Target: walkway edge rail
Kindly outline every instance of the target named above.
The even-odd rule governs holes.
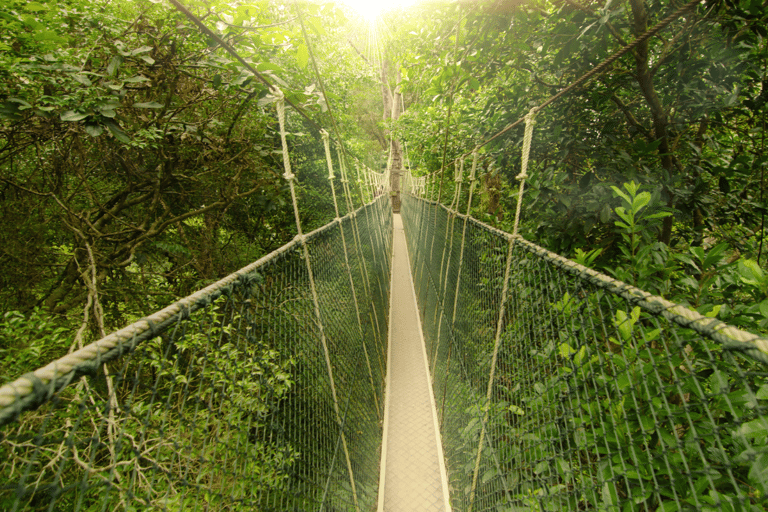
[[[519,235],[513,235],[465,214],[453,210],[438,202],[421,198],[417,199],[431,205],[438,205],[452,215],[465,219],[483,229],[521,244],[531,252],[548,261],[572,275],[583,278],[595,285],[618,295],[647,311],[654,314],[658,314],[684,328],[689,328],[722,344],[725,349],[740,352],[758,361],[768,364],[768,339],[730,325],[714,318],[707,317],[683,305],[675,303],[608,276],[543,248],[525,239]]]
[[[0,387],[0,428],[12,422],[23,412],[36,409],[79,377],[93,373],[103,365],[134,349],[142,342],[154,337],[167,326],[185,318],[231,290],[233,285],[251,279],[254,272],[258,269],[301,243],[300,237],[296,236],[293,240],[245,267],[149,316],[135,322],[51,363]],[[305,240],[309,241],[333,226],[353,217],[373,203],[369,203],[305,235]]]

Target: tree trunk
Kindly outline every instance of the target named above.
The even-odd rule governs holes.
[[[662,166],[670,177],[674,172],[674,159],[671,152],[667,130],[669,123],[668,117],[655,89],[653,78],[649,65],[649,46],[647,41],[637,47],[634,53],[636,64],[635,77],[640,87],[642,93],[651,111],[654,139],[660,141],[658,150]],[[630,0],[634,21],[635,36],[640,36],[648,30],[648,15],[644,0]],[[659,241],[669,245],[671,237],[674,216],[669,216],[664,219]],[[668,189],[665,183],[665,192],[668,197],[666,205],[673,209],[675,201],[673,191]]]
[[[390,172],[390,181],[392,204],[393,212],[400,212],[400,176],[403,171],[403,163],[402,152],[400,144],[392,135],[390,130],[387,130],[390,140],[390,154],[388,171]],[[387,81],[387,68],[390,66],[389,61],[383,61],[381,70],[383,105],[384,103],[384,117],[385,123],[388,119],[393,122],[397,120],[401,113],[401,94],[399,89],[401,78],[399,70],[395,74],[396,86],[393,94]]]

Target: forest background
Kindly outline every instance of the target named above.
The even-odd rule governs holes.
[[[272,99],[266,86],[166,2],[85,0],[36,1],[6,0],[0,8],[0,264],[0,379],[5,381],[185,296],[288,242],[295,234]],[[642,288],[749,330],[767,332],[768,288],[763,241],[765,231],[766,105],[768,101],[768,2],[762,0],[716,1],[699,4],[654,38],[613,64],[607,72],[537,113],[521,233],[530,240]],[[188,7],[318,124],[330,129],[329,104],[348,154],[376,170],[386,165],[392,135],[401,142],[407,166],[417,175],[431,175],[430,197],[447,202],[453,189],[453,161],[562,89],[678,7],[682,1],[511,1],[423,3],[386,13],[372,26],[344,4],[263,2],[186,2]],[[522,126],[481,148],[479,186],[471,215],[511,232],[522,143]],[[289,141],[299,182],[299,204],[305,231],[326,224],[334,215],[320,135],[309,121],[293,112],[289,117]],[[403,109],[397,120],[386,103],[400,96]],[[324,98],[313,64],[313,55],[325,88]]]

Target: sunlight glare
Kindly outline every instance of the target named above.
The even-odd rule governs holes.
[[[352,8],[369,22],[374,22],[379,16],[383,12],[392,8],[398,7],[403,8],[408,7],[414,4],[417,0],[341,0],[347,5]]]

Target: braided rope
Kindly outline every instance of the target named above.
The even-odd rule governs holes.
[[[513,236],[518,234],[518,230],[522,204],[525,181],[528,177],[527,173],[530,150],[533,132],[533,127],[535,123],[534,118],[538,108],[533,107],[525,117],[525,127],[521,166],[521,173],[517,175],[516,179],[520,180],[513,231]]]
[[[626,299],[630,302],[655,315],[660,315],[682,327],[691,329],[720,343],[727,349],[740,351],[761,362],[768,363],[768,339],[734,327],[714,318],[706,317],[695,311],[615,279],[551,252],[518,236],[515,239],[530,252],[551,263],[563,270],[592,284],[609,291]]]

